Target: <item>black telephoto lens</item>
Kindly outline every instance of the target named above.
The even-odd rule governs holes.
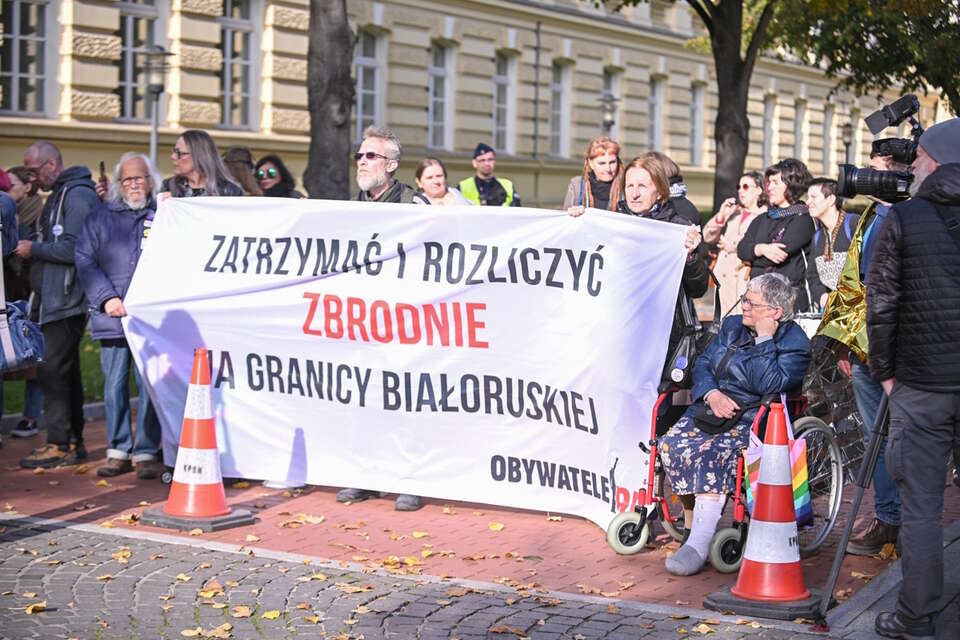
[[[860,195],[871,195],[889,201],[904,199],[909,196],[909,188],[913,178],[912,174],[906,172],[890,171],[880,171],[868,168],[861,168],[848,164],[839,164],[838,195],[845,198],[850,198]]]

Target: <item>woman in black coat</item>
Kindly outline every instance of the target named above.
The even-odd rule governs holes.
[[[810,305],[805,286],[806,266],[805,253],[814,234],[814,224],[802,199],[805,195],[812,176],[804,163],[793,158],[782,160],[765,170],[766,188],[769,204],[766,214],[757,217],[750,225],[738,246],[737,255],[751,266],[751,279],[768,272],[779,273],[785,276],[797,291],[796,309],[806,311]]]
[[[304,198],[303,194],[296,190],[295,182],[290,172],[280,158],[275,155],[266,155],[256,163],[254,175],[265,197],[271,197]]]

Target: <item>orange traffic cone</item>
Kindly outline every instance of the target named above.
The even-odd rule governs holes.
[[[196,348],[185,407],[179,446],[169,498],[160,509],[156,508],[145,511],[142,518],[145,523],[172,528],[211,531],[253,523],[254,519],[248,510],[233,510],[227,505],[220,468],[211,396],[209,359],[206,348]]]
[[[794,505],[790,456],[785,417],[782,405],[772,403],[763,448],[755,504],[743,559],[736,584],[731,591],[733,595],[750,600],[783,602],[801,600],[810,596],[810,592],[805,588],[800,561],[798,535]]]
[[[743,559],[736,584],[732,587],[709,595],[704,601],[704,606],[711,609],[778,619],[812,618],[819,607],[819,595],[811,593],[804,585],[799,551],[798,532],[795,518],[791,463],[784,410],[782,405],[774,403],[770,407],[758,479],[754,509],[749,525]]]

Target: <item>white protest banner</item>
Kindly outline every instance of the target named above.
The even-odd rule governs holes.
[[[618,487],[623,501],[645,482],[647,460],[637,443],[647,440],[685,257],[683,227],[594,210],[577,219],[562,212],[520,208],[441,207],[271,198],[192,198],[162,202],[125,302],[127,337],[163,424],[165,462],[174,463],[194,349],[202,345],[211,351],[214,411],[222,471],[227,476],[368,489],[577,514],[605,527],[616,511]]]

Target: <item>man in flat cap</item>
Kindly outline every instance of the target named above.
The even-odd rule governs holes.
[[[943,590],[944,576],[942,512],[946,470],[954,443],[960,442],[960,117],[931,126],[921,137],[912,169],[911,199],[892,206],[884,222],[868,272],[867,303],[867,327],[870,371],[889,398],[890,422],[885,461],[898,489],[902,503],[900,541],[903,577],[895,612],[879,613],[874,626],[880,635],[892,638],[934,638],[933,620]]]
[[[459,189],[464,197],[477,205],[490,206],[521,206],[520,200],[515,190],[513,182],[504,178],[499,178],[494,175],[496,160],[495,150],[490,146],[484,143],[479,143],[475,149],[472,163],[476,172],[475,176],[466,178],[459,183]]]

